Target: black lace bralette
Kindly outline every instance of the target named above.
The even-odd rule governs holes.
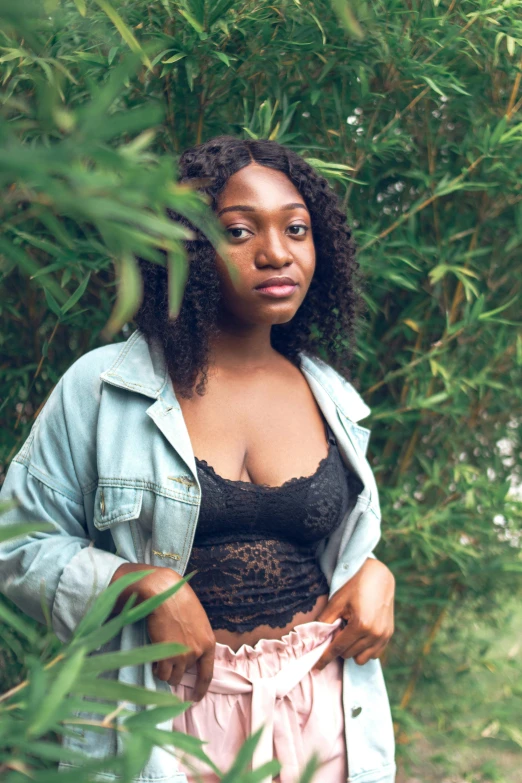
[[[318,543],[333,532],[362,488],[361,480],[344,466],[333,433],[329,430],[329,451],[312,476],[291,479],[280,486],[273,487],[226,479],[220,476],[205,461],[195,458],[202,494],[199,518],[187,573],[197,570],[190,583],[206,611],[213,628],[242,633],[263,625],[278,628],[287,626],[296,614],[311,610],[318,597],[329,593],[328,583],[319,565],[316,553]]]

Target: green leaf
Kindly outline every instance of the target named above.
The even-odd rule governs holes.
[[[71,656],[61,665],[57,676],[45,698],[40,705],[39,709],[32,722],[28,727],[27,732],[28,736],[38,736],[44,733],[52,726],[54,716],[62,701],[69,692],[73,689],[75,682],[83,667],[85,656],[85,651],[81,648],[74,651]]]
[[[349,0],[331,0],[331,4],[333,8],[347,32],[353,36],[360,39],[364,37],[362,29],[356,17]]]
[[[2,255],[13,260],[27,276],[36,275],[41,266],[33,259],[20,247],[15,245],[0,235],[0,263]],[[46,286],[53,295],[59,301],[63,301],[65,297],[63,292],[57,284],[53,281],[46,281]]]
[[[211,28],[219,21],[223,19],[229,10],[234,6],[235,0],[214,0],[210,3],[209,16],[209,24]]]
[[[152,705],[177,707],[180,699],[172,693],[160,690],[151,690],[104,678],[86,677],[80,677],[73,683],[72,692],[84,696],[116,702],[123,702],[127,701],[140,706]]]
[[[221,52],[215,52],[215,56],[224,63],[228,67],[230,67],[231,63],[229,58],[225,53]]]
[[[182,300],[185,286],[188,274],[188,267],[185,254],[180,248],[179,252],[169,254],[167,266],[168,270],[168,285],[169,307],[169,318],[174,318],[178,315]]]
[[[61,308],[50,292],[47,288],[44,288],[44,293],[47,304],[50,310],[61,320],[62,314]]]
[[[309,759],[299,779],[298,783],[313,783],[315,778],[315,774],[318,770],[320,766],[320,759],[315,755]]]
[[[113,609],[117,598],[126,588],[139,581],[150,574],[155,570],[151,568],[129,573],[122,576],[117,579],[98,595],[89,610],[84,616],[78,624],[74,632],[73,642],[83,644],[87,636],[100,628],[110,615]]]
[[[12,628],[21,636],[25,638],[35,647],[37,647],[40,636],[37,630],[28,623],[22,616],[17,614],[0,600],[0,620],[1,620]]]
[[[131,30],[125,23],[121,17],[110,4],[107,0],[94,0],[102,10],[107,15],[131,50],[139,55],[143,63],[152,69],[151,63],[148,57],[138,42]]]
[[[193,702],[182,702],[180,699],[178,705],[160,707],[139,711],[134,715],[127,717],[124,722],[125,727],[129,730],[134,731],[143,727],[152,727],[178,716],[192,706]]]
[[[492,310],[485,312],[483,312],[477,317],[481,320],[485,320],[489,319],[508,308],[516,302],[519,301],[519,296],[517,295],[512,297],[509,301],[502,305]]]
[[[177,8],[178,12],[182,15],[195,31],[199,33],[203,33],[204,29],[203,25],[194,17],[194,15],[187,10],[181,8]]]
[[[87,287],[88,283],[90,279],[91,273],[89,272],[85,277],[76,290],[65,303],[61,308],[61,313],[64,314],[76,304],[80,299],[83,295]]]
[[[169,58],[165,60],[162,61],[163,64],[169,64],[174,63],[179,61],[187,56],[186,53],[178,52]]]
[[[427,76],[422,77],[431,88],[440,95],[444,97],[444,93],[431,78]]]
[[[85,0],[74,0],[74,2],[81,16],[85,17],[86,13],[86,5]]]
[[[130,650],[123,650],[118,652],[104,653],[89,657],[84,663],[83,674],[99,674],[108,671],[123,668],[127,666],[135,666],[176,656],[187,652],[188,648],[183,645],[174,643],[158,643]]]
[[[113,335],[120,330],[123,326],[135,313],[140,305],[142,294],[142,282],[136,261],[130,254],[124,252],[118,265],[119,269],[119,284],[116,302],[112,313],[109,320],[104,329],[104,332],[107,337]]]
[[[33,533],[46,532],[52,532],[55,528],[51,523],[20,523],[0,526],[0,543],[23,536],[29,535]],[[5,513],[8,509],[4,508],[0,509],[0,513]]]
[[[509,737],[513,742],[515,742],[518,746],[522,748],[522,730],[521,730],[515,726],[509,725],[503,725],[503,730]]]
[[[165,601],[176,593],[188,580],[192,573],[179,581],[163,592],[143,601],[137,606],[131,608],[127,614],[127,621],[131,623],[136,622],[147,616]]]
[[[107,61],[109,65],[111,65],[119,51],[119,47],[111,47],[108,54]]]
[[[441,392],[431,396],[427,398],[417,400],[418,407],[423,408],[431,408],[436,407],[439,403],[447,400],[451,396],[446,392]]]

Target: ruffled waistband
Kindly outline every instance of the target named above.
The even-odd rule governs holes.
[[[322,644],[335,633],[342,620],[338,620],[333,624],[315,621],[298,625],[291,631],[280,639],[260,639],[255,646],[243,645],[236,651],[227,645],[217,643],[215,653],[215,666],[230,668],[250,676],[252,668],[257,669],[259,676],[269,676],[275,674],[288,660],[298,658]]]

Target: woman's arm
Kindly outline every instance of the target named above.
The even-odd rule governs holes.
[[[29,437],[9,468],[0,496],[0,501],[14,504],[10,510],[0,515],[0,527],[26,522],[44,522],[49,524],[50,531],[27,535],[4,542],[0,547],[0,590],[27,614],[45,624],[47,616],[51,616],[53,629],[60,639],[66,643],[96,597],[108,586],[115,571],[128,561],[115,554],[95,547],[90,539],[86,521],[86,507],[94,503],[94,491],[86,492],[95,483],[96,469],[95,446],[97,406],[94,390],[79,383],[78,373],[73,367],[57,385],[35,423]]]
[[[395,579],[390,570],[372,554],[355,575],[332,596],[317,620],[331,623],[340,617],[347,622],[346,627],[339,632],[314,668],[321,669],[337,656],[345,658],[354,658],[357,664],[363,665],[371,658],[379,658],[394,632],[394,609]]]
[[[147,630],[152,643],[179,643],[188,649],[185,653],[158,661],[153,666],[153,671],[158,678],[174,686],[179,684],[186,670],[196,664],[197,676],[193,696],[194,701],[199,701],[205,694],[212,680],[215,648],[215,638],[206,613],[189,584],[185,583],[175,594],[166,600],[147,617]],[[132,593],[136,594],[138,603],[163,592],[183,578],[170,568],[156,567],[154,571],[123,590],[118,599],[113,613],[119,613]],[[120,566],[112,577],[111,583],[128,573],[152,568],[145,564],[126,563]]]

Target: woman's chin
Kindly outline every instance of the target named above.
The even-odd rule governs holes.
[[[268,325],[280,325],[290,322],[296,314],[298,308],[294,305],[290,306],[286,303],[282,303],[282,302],[268,308],[264,312],[259,314],[259,321]]]

